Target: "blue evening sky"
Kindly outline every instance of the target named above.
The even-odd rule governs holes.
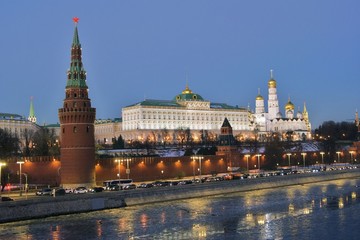
[[[83,51],[83,60],[93,106],[97,109],[97,119],[103,119],[120,117],[122,107],[147,99],[171,99],[185,88],[187,78],[190,89],[209,101],[254,108],[258,88],[267,102],[267,84],[272,68],[278,85],[278,96],[282,113],[289,96],[297,109],[306,103],[313,129],[324,121],[353,121],[356,110],[360,108],[359,80],[360,76],[360,0],[197,0],[129,1],[115,0],[101,1],[89,0],[83,1],[65,0],[59,1],[39,0],[35,1],[3,0],[0,4],[0,79],[1,83],[0,112],[21,114],[27,117],[29,113],[30,97],[34,97],[35,111],[39,124],[58,123],[57,111],[62,105],[66,80],[66,72],[70,64],[70,50],[74,28],[72,17],[80,17],[78,28]]]

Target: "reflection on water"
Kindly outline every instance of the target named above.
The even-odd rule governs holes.
[[[339,239],[355,239],[360,211],[360,197],[359,179],[312,184],[283,188],[271,189],[194,199],[109,210],[81,214],[62,216],[4,224],[0,224],[0,239],[141,239],[280,239],[314,239],[318,238]]]

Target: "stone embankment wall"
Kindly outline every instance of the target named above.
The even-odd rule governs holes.
[[[356,178],[360,178],[360,169],[353,169],[355,170],[337,171],[290,175],[238,180],[185,185],[181,186],[164,187],[115,192],[108,192],[78,195],[70,195],[55,197],[39,197],[28,200],[9,202],[0,202],[0,222],[6,222],[37,218],[66,214],[76,213],[130,206],[183,199],[210,196],[238,192],[280,187],[341,179]]]

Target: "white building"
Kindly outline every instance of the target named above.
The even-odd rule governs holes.
[[[254,115],[255,123],[255,130],[260,140],[262,140],[270,133],[279,133],[282,139],[289,138],[294,140],[311,139],[311,125],[308,114],[305,104],[304,105],[303,112],[298,111],[295,115],[295,107],[293,103],[289,99],[284,108],[285,114],[285,118],[280,111],[279,103],[277,93],[277,82],[273,77],[272,70],[271,72],[271,76],[268,82],[268,112],[265,111],[265,106],[264,99],[259,93],[255,101],[255,111]]]
[[[229,120],[233,128],[234,132],[240,132],[253,131],[252,118],[252,114],[248,109],[235,106],[231,106],[224,103],[214,103],[203,99],[199,94],[193,93],[187,85],[185,90],[175,96],[173,100],[152,100],[148,99],[126,107],[122,108],[122,128],[124,139],[131,139],[142,140],[151,135],[155,135],[156,141],[160,138],[159,132],[164,131],[170,131],[169,137],[169,141],[176,140],[175,131],[181,129],[190,129],[195,140],[200,137],[198,133],[203,130],[218,134],[225,117]]]

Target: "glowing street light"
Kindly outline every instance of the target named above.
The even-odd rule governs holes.
[[[305,159],[306,153],[301,153],[301,154],[303,157],[303,163],[305,169]]]
[[[336,153],[338,157],[337,161],[340,162],[340,153],[342,152],[338,151]]]
[[[121,177],[121,160],[119,159],[117,159],[114,161],[118,163],[118,172],[119,186],[119,192],[121,190],[121,186],[120,188],[121,184],[120,185]]]
[[[351,156],[351,162],[353,165],[353,157],[354,151],[351,151],[349,152]],[[1,176],[1,175],[0,174],[0,176]]]
[[[260,171],[260,157],[263,155],[260,154],[255,155],[257,156],[258,160],[258,168]]]
[[[127,158],[123,160],[126,161],[127,165],[126,171],[127,177],[129,180],[130,170],[129,165],[129,161],[131,161],[131,158]]]
[[[19,174],[20,180],[19,178],[20,186],[20,196],[22,196],[22,187],[23,189],[22,184],[22,164],[26,163],[23,161],[18,161],[17,164],[19,164],[20,168],[19,166]]]
[[[2,189],[2,182],[1,184],[2,175],[1,174],[2,166],[3,166],[7,165],[4,163],[0,163],[0,195],[1,197]]]
[[[289,168],[291,165],[291,163],[290,159],[291,157],[291,153],[288,153],[286,154],[288,157]]]
[[[249,159],[250,155],[248,154],[245,155],[247,162],[247,171],[249,171]]]
[[[325,152],[320,152],[320,153],[322,157],[322,164],[324,164],[324,156]]]
[[[199,169],[199,176],[200,182],[201,184],[202,167],[201,168],[202,159],[204,158],[203,156],[199,156],[195,155],[196,156],[193,156],[190,158],[194,160],[192,161],[198,160],[199,162],[199,166],[198,171]],[[194,168],[195,166],[195,161],[194,163]]]

